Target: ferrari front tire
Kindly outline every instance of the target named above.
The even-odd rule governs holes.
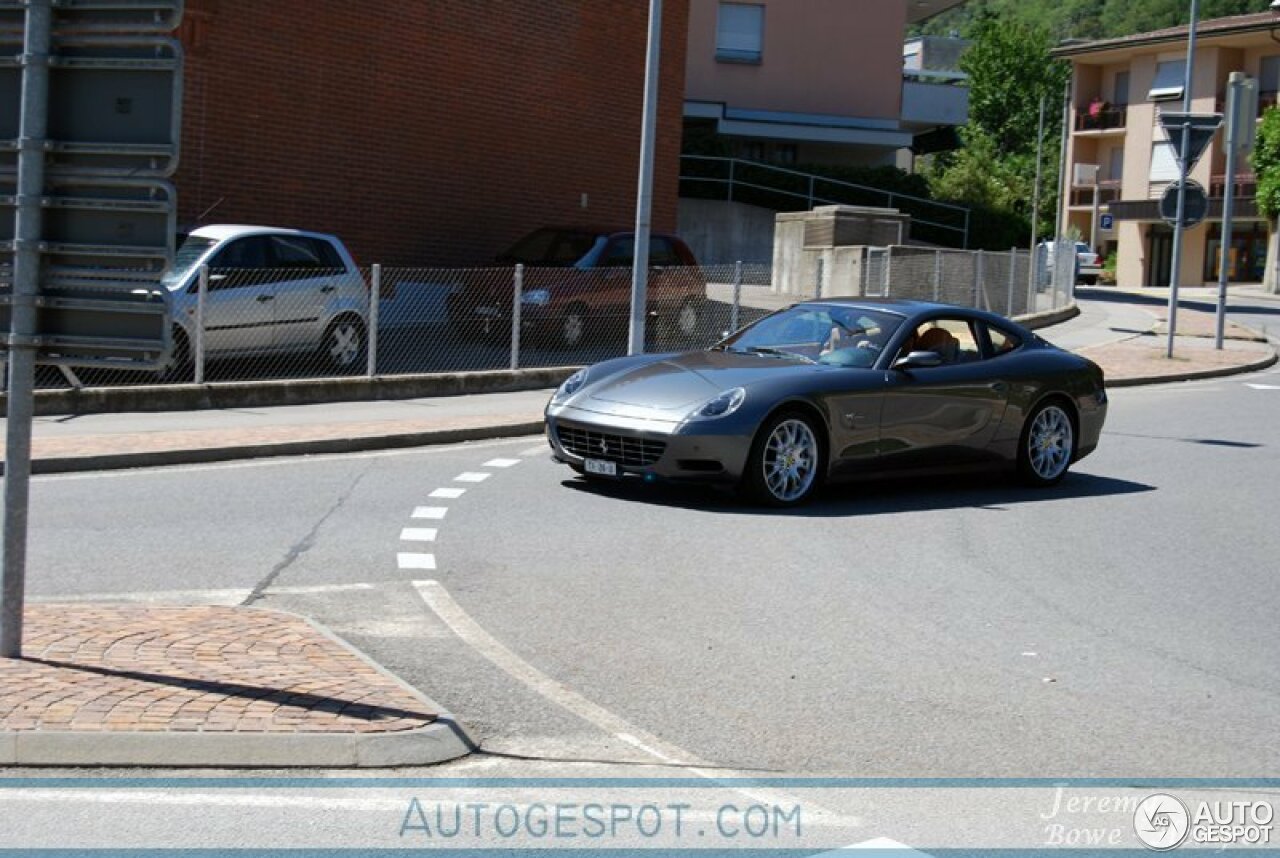
[[[808,500],[821,484],[825,458],[822,437],[812,418],[799,412],[784,412],[769,419],[758,432],[749,454],[744,482],[744,490],[754,500],[771,506],[784,507],[797,505]]]

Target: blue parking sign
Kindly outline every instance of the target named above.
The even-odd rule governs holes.
[[[1114,216],[1111,214],[1101,214],[1100,217],[1099,228],[1104,231],[1111,231],[1114,226]]]

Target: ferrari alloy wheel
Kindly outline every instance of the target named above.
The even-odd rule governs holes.
[[[810,419],[798,413],[784,413],[773,418],[761,429],[754,443],[748,465],[747,488],[755,498],[771,505],[780,506],[791,506],[805,501],[819,485],[823,459],[822,445]]]
[[[1055,484],[1064,477],[1075,453],[1075,432],[1071,417],[1062,406],[1054,402],[1050,402],[1034,410],[1025,426],[1020,443],[1018,458],[1018,470],[1024,481],[1032,485],[1045,486]]]

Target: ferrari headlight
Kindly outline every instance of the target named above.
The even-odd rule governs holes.
[[[533,290],[524,291],[521,296],[521,303],[534,306],[546,306],[550,301],[551,296],[549,290],[545,289],[531,289]]]
[[[728,416],[735,412],[742,404],[745,399],[745,388],[737,387],[722,393],[706,402],[694,411],[690,419],[714,419]]]
[[[584,369],[576,372],[563,382],[553,395],[552,400],[553,403],[558,403],[568,398],[578,391],[585,383],[588,372]]]

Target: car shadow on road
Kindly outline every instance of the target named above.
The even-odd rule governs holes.
[[[1040,489],[1025,487],[1010,477],[990,473],[918,477],[887,476],[825,486],[811,501],[798,507],[780,509],[749,503],[729,490],[707,486],[644,483],[641,479],[605,480],[568,479],[561,482],[566,488],[606,499],[723,514],[808,517],[858,517],[933,510],[978,509],[1000,512],[1021,504],[1141,493],[1158,490],[1155,486],[1086,473],[1069,473],[1059,485]]]

